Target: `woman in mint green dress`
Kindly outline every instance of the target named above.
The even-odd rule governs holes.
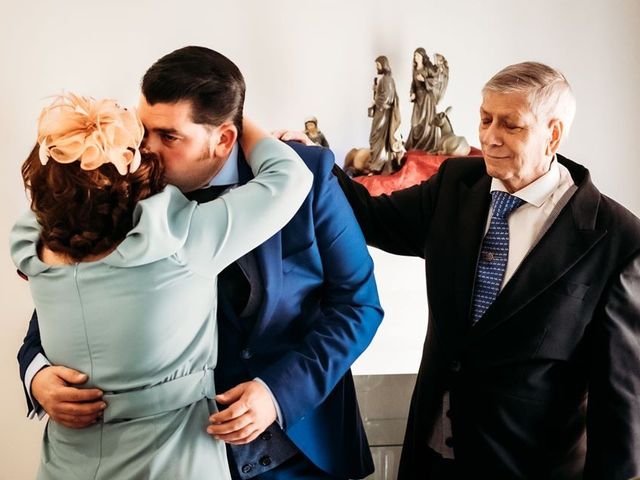
[[[163,186],[161,165],[155,156],[141,158],[138,151],[143,131],[137,116],[111,102],[67,95],[43,111],[39,123],[40,156],[35,148],[23,166],[23,177],[32,197],[32,210],[18,221],[11,232],[11,255],[18,269],[27,275],[39,319],[42,342],[50,361],[88,373],[87,388],[101,388],[107,405],[101,422],[84,429],[70,429],[49,420],[45,431],[38,479],[230,479],[224,444],[207,434],[208,418],[215,410],[213,373],[217,356],[215,279],[218,272],[280,230],[300,206],[311,186],[311,174],[291,148],[245,123],[242,145],[256,179],[204,205],[187,200],[175,186]],[[78,232],[66,236],[66,245],[58,234],[66,229]]]

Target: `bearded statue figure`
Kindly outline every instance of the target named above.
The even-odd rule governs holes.
[[[403,153],[402,140],[395,137],[400,125],[400,118],[399,103],[394,81],[392,77],[389,62],[386,56],[378,56],[375,61],[378,75],[374,80],[374,102],[369,111],[369,116],[372,117],[372,122],[369,141],[371,154],[368,170],[372,173],[392,173]]]

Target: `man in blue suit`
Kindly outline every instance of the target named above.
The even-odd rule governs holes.
[[[221,411],[211,416],[207,432],[227,442],[232,475],[236,478],[285,479],[363,478],[374,470],[356,399],[350,366],[369,344],[382,318],[371,261],[361,232],[331,170],[334,161],[329,150],[292,144],[314,175],[314,187],[297,214],[280,232],[228,268],[219,276],[219,357],[215,377]],[[236,141],[241,134],[245,83],[239,70],[229,59],[214,51],[200,47],[184,47],[158,60],[143,77],[140,115],[146,129],[145,148],[163,158],[168,182],[176,185],[191,198],[201,202],[212,200],[223,190],[248,181],[251,174]],[[46,412],[55,421],[77,429],[98,421],[104,405],[100,390],[80,388],[87,375],[59,366],[49,366],[40,342],[37,318],[35,312],[18,358],[31,414]]]

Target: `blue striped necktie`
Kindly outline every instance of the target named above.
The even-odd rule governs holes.
[[[509,236],[508,217],[512,212],[523,204],[524,200],[502,191],[492,191],[492,214],[489,228],[482,243],[481,252],[477,268],[473,297],[472,321],[474,325],[484,314],[497,297],[505,274],[509,250]]]

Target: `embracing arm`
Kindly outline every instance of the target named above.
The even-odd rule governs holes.
[[[31,396],[31,384],[34,377],[40,370],[50,364],[44,355],[41,343],[37,315],[35,309],[30,320],[27,333],[19,350],[17,357],[19,364],[20,377],[23,383],[26,400],[30,418],[37,414],[39,416],[44,413],[38,401]]]
[[[95,423],[106,405],[101,401],[102,393],[99,389],[85,389],[74,387],[87,381],[87,376],[81,372],[62,366],[51,366],[41,345],[37,314],[35,310],[30,321],[28,331],[23,344],[18,353],[18,359],[20,366],[20,373],[26,395],[30,419],[37,415],[40,419],[46,412],[51,419],[69,428],[82,428]]]
[[[596,479],[626,479],[640,475],[640,251],[634,257],[611,284],[600,317],[594,319],[593,346],[591,353],[591,372],[587,416],[587,452],[584,476],[585,480]]]
[[[313,176],[296,153],[287,145],[271,137],[264,135],[249,148],[247,159],[255,175],[254,179],[208,203],[198,205],[192,215],[184,250],[193,269],[205,274],[216,273],[228,265],[265,241],[279,230],[291,219],[306,197],[311,187]]]

